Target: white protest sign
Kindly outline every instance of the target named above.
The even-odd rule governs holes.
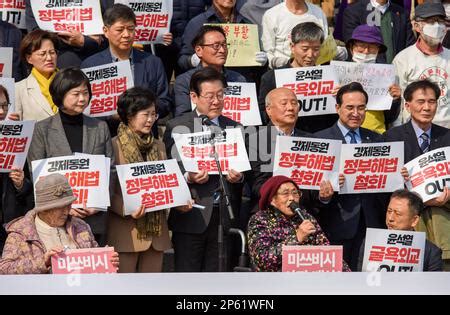
[[[11,172],[11,168],[16,168],[23,169],[31,142],[35,124],[34,120],[29,121],[0,121],[0,173]]]
[[[4,21],[12,24],[21,29],[26,29],[25,6],[25,0],[0,0],[0,18]]]
[[[408,189],[417,193],[421,196],[424,202],[425,202],[438,196],[444,191],[444,187],[450,187],[450,147],[444,147],[430,151],[420,156],[405,164],[405,168],[407,169],[410,176],[410,181],[406,182],[406,185]]]
[[[130,62],[126,60],[94,67],[81,69],[88,77],[91,84],[92,98],[89,105],[85,110],[84,113],[89,116],[94,117],[109,116],[117,113],[117,100],[122,93],[128,89],[133,87],[134,83],[130,63]]]
[[[131,214],[137,210],[143,204],[147,212],[160,210],[187,204],[191,197],[188,186],[175,159],[170,160],[146,162],[121,165],[116,165],[120,185],[124,202],[125,215]]]
[[[73,30],[78,31],[85,35],[90,35],[103,34],[103,22],[100,4],[100,0],[80,0],[66,1],[44,0],[34,0],[30,1],[33,14],[40,29],[55,32],[67,32]]]
[[[241,130],[240,128],[226,129],[225,133],[221,134],[214,133],[214,137],[215,145],[210,144],[212,136],[210,131],[185,134],[172,134],[175,144],[186,172],[198,172],[205,169],[209,174],[218,174],[218,169],[214,158],[210,156],[213,152],[217,153],[221,169],[224,174],[227,174],[230,169],[240,172],[246,171],[251,169]]]
[[[404,181],[400,173],[404,160],[404,142],[386,142],[383,143],[343,144],[341,152],[340,171],[345,177],[345,181],[344,185],[338,193],[342,194],[385,192],[391,192],[403,187]]]
[[[285,87],[291,89],[296,95],[300,105],[299,116],[309,116],[329,114],[336,114],[335,106],[336,101],[332,93],[338,82],[338,77],[333,67],[329,66],[318,66],[316,67],[308,67],[281,69],[276,69],[275,72],[276,87]]]
[[[76,198],[72,205],[74,208],[93,207],[104,210],[110,205],[109,190],[109,169],[106,173],[106,158],[101,155],[90,155],[79,154],[70,156],[64,156],[32,161],[33,183],[35,184],[40,177],[55,173],[59,173],[66,176]]]
[[[389,86],[395,83],[395,67],[391,64],[374,64],[337,61],[332,60],[330,64],[334,67],[339,79],[339,84],[342,86],[354,82],[360,82],[369,96],[367,107],[368,110],[389,110],[391,107],[393,99],[389,93]]]
[[[130,7],[134,12],[136,16],[136,25],[137,23],[135,38],[135,43],[144,44],[159,43],[163,43],[163,35],[170,32],[170,25],[173,14],[173,0],[115,0],[115,3],[121,3]]]
[[[281,136],[277,136],[274,157],[274,166],[273,175],[283,175],[293,179],[300,188],[305,189],[320,190],[320,183],[324,180],[330,180],[333,187],[334,191],[339,191],[339,160],[342,142],[338,140],[331,140]]]
[[[222,115],[242,124],[244,126],[248,126],[261,125],[261,118],[257,100],[256,87],[255,83],[228,82],[228,86],[225,90],[224,105]]]
[[[397,230],[392,230],[367,228],[365,243],[362,271],[377,271],[402,272],[423,271],[424,254],[426,237],[424,232],[420,232]]]
[[[0,77],[12,78],[12,68],[13,52],[13,48],[11,47],[0,47]]]

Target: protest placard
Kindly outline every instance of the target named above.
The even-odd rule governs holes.
[[[408,189],[417,193],[421,196],[424,202],[425,202],[438,196],[443,192],[445,187],[450,187],[450,147],[445,147],[437,149],[425,153],[405,164],[405,166],[410,176],[410,180],[406,184]]]
[[[274,164],[273,175],[283,175],[289,177],[294,180],[299,187],[303,189],[320,190],[320,183],[324,180],[329,180],[333,187],[334,191],[339,191],[339,169],[340,153],[342,142],[337,140],[331,140],[295,137],[281,136],[277,136],[274,157]]]
[[[12,24],[21,29],[26,29],[25,6],[25,0],[0,0],[0,19],[4,21]]]
[[[400,173],[404,160],[404,142],[386,142],[383,143],[343,144],[341,150],[340,173],[344,174],[345,178],[344,186],[339,191],[340,194],[384,192],[392,192],[403,187],[404,181]]]
[[[367,228],[365,243],[362,271],[377,271],[400,272],[423,271],[423,267],[425,243],[425,233],[421,232],[392,230]]]
[[[315,246],[293,245],[282,245],[282,272],[342,272],[343,266],[343,246]]]
[[[12,78],[12,68],[13,52],[13,48],[11,47],[0,47],[0,77]]]
[[[16,168],[23,169],[31,142],[35,124],[35,120],[29,121],[8,121],[0,121],[0,173],[11,172],[11,168]]]
[[[276,87],[284,87],[292,90],[296,95],[300,105],[299,116],[312,116],[317,115],[332,114],[336,113],[335,105],[336,101],[332,93],[338,81],[338,78],[333,67],[329,66],[319,66],[315,67],[290,68],[284,69],[276,69],[275,72]]]
[[[225,90],[224,105],[222,115],[242,124],[244,126],[248,126],[261,125],[261,117],[258,105],[255,83],[228,82],[228,86]]]
[[[68,249],[63,252],[51,257],[52,270],[52,274],[88,274],[115,273],[117,272],[116,268],[112,265],[111,260],[114,251],[114,247],[100,247],[96,248]]]
[[[122,93],[128,89],[133,87],[134,83],[130,64],[129,60],[126,60],[89,68],[81,69],[88,77],[91,84],[92,98],[89,105],[85,109],[84,113],[89,116],[94,117],[109,116],[117,113],[117,100]]]
[[[66,32],[74,30],[80,32],[84,35],[90,35],[103,34],[103,22],[100,4],[100,0],[67,0],[63,1],[53,0],[42,0],[36,1],[34,0],[29,2],[36,21],[40,29],[55,32]]]
[[[137,210],[143,204],[147,212],[160,210],[188,204],[191,199],[190,191],[175,159],[170,160],[137,163],[121,165],[116,165],[118,176],[123,198],[125,215],[131,214]]]
[[[390,64],[359,63],[353,62],[335,61],[333,60],[330,64],[334,67],[339,78],[339,84],[342,86],[352,82],[360,82],[368,95],[368,99],[367,110],[389,110],[391,107],[393,98],[389,95],[389,86],[395,83],[395,70],[394,65]]]

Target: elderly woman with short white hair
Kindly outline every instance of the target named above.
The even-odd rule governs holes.
[[[98,246],[88,224],[81,219],[69,215],[72,203],[76,198],[65,176],[58,174],[51,174],[40,179],[36,184],[36,206],[24,216],[10,222],[6,227],[8,235],[0,262],[0,274],[40,274],[51,273],[51,257],[67,249],[92,248]],[[118,269],[119,263],[119,255],[115,252],[110,262]]]

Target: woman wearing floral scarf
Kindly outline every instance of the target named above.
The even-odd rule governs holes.
[[[133,272],[162,272],[163,252],[171,247],[166,218],[166,210],[145,213],[145,209],[143,205],[130,216],[124,216],[123,201],[120,187],[118,181],[115,186],[108,218],[108,244],[114,247],[119,254],[121,262],[120,272],[128,273]],[[152,126],[158,118],[155,95],[148,89],[136,87],[124,92],[118,99],[117,110],[121,120],[116,137],[112,141],[116,164],[127,164],[148,161],[162,160],[166,159],[165,148],[161,141],[154,138],[151,132]]]

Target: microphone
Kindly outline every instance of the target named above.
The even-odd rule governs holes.
[[[201,120],[201,124],[207,126],[211,126],[216,125],[207,117],[209,116],[202,114],[204,115],[200,115],[199,117]]]
[[[219,134],[221,134],[224,138],[226,135],[226,131],[216,124],[209,119],[207,115],[206,115],[203,114],[198,117],[201,119],[201,124],[204,126],[210,127],[211,133],[212,133],[212,137],[214,137]]]
[[[293,212],[299,216],[302,221],[305,221],[306,219],[303,214],[302,215],[301,209],[298,203],[296,202],[292,202],[289,206],[289,207]]]

